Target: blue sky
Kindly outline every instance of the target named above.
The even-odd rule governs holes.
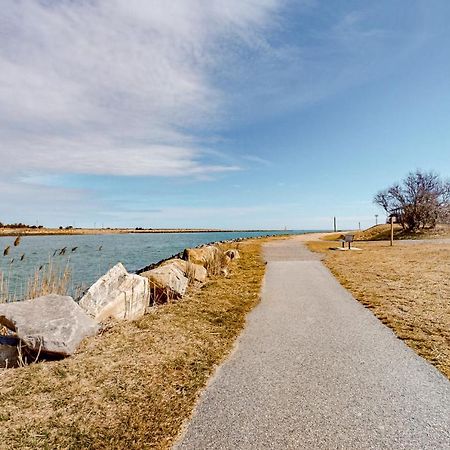
[[[450,176],[450,3],[443,0],[338,1],[298,0],[187,0],[169,3],[161,0],[22,0],[3,4],[0,13],[0,209],[0,221],[19,221],[49,225],[104,226],[261,228],[329,229],[335,215],[341,228],[373,225],[375,213],[383,214],[372,202],[373,194],[417,168],[437,170],[444,178]]]

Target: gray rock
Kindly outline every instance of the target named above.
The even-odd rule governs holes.
[[[160,265],[163,266],[171,264],[176,265],[183,273],[188,279],[192,279],[197,282],[204,283],[207,277],[207,270],[201,265],[192,263],[192,262],[176,258],[165,261]]]
[[[30,350],[43,353],[64,356],[68,356],[74,353],[78,346],[85,337],[95,335],[98,330],[98,326],[80,307],[70,296],[49,295],[34,299],[10,303],[0,304],[0,324],[15,332],[16,335]]]
[[[162,303],[172,299],[178,299],[184,295],[188,285],[188,279],[176,263],[170,263],[142,273],[141,275],[149,280],[152,299],[153,303]]]
[[[0,344],[0,368],[9,368],[14,367],[17,365],[18,359],[18,348],[14,346]]]
[[[13,346],[15,347],[20,344],[20,340],[11,332],[11,334],[5,335],[0,335],[0,345],[9,346]]]
[[[80,300],[80,306],[98,322],[103,322],[109,319],[120,320],[135,320],[144,315],[149,304],[149,282],[145,277],[133,274],[129,274],[121,263],[118,263],[91,286],[85,296]]]
[[[17,364],[19,356],[17,347],[20,343],[20,341],[17,337],[11,336],[6,336],[0,335],[0,368],[8,368],[15,367]]]
[[[218,247],[212,245],[209,245],[198,248],[193,248],[185,249],[183,259],[187,260],[194,264],[198,264],[206,267],[209,263],[213,261],[220,256],[220,251]]]

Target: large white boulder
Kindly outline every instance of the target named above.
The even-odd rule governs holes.
[[[73,354],[83,339],[96,334],[98,330],[98,326],[71,297],[52,294],[34,299],[17,302],[0,304],[0,324],[11,330],[24,345],[36,353],[66,356]]]
[[[175,258],[163,262],[161,266],[165,266],[168,265],[173,264],[179,268],[188,279],[202,283],[206,281],[207,275],[207,270],[201,265],[193,263],[189,261],[182,260],[182,259]]]
[[[162,303],[182,297],[185,293],[188,285],[188,279],[180,268],[176,263],[168,263],[151,270],[141,273],[141,277],[146,277],[149,281],[151,295],[153,304]]]
[[[218,247],[212,245],[208,245],[202,247],[185,249],[183,257],[185,260],[189,261],[194,264],[198,264],[205,267],[220,256],[220,251]]]
[[[103,322],[110,319],[117,320],[134,320],[144,315],[149,304],[149,283],[146,277],[133,274],[129,274],[122,264],[118,263],[92,285],[84,296],[80,301],[80,306],[98,322]]]

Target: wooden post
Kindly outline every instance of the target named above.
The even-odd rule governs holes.
[[[391,226],[390,241],[390,245],[393,246],[394,234],[394,218],[395,217],[391,216],[390,221]]]

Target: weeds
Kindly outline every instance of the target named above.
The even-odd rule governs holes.
[[[212,252],[205,260],[205,267],[209,275],[214,275],[216,276],[221,274],[223,268],[227,266],[226,258],[224,250],[220,247],[216,247],[217,251]]]
[[[195,283],[196,277],[196,273],[194,263],[193,265],[190,261],[186,261],[186,266],[185,275],[188,279],[188,283],[189,285],[193,285]]]
[[[64,266],[57,265],[50,257],[48,264],[45,265],[36,270],[30,279],[28,280],[24,298],[35,298],[51,294],[67,295],[70,289],[71,276],[70,261],[68,260]]]

